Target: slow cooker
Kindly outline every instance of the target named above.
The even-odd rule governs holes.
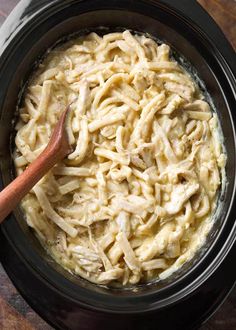
[[[112,31],[125,28],[149,34],[171,45],[174,50],[185,58],[192,68],[198,72],[204,88],[208,91],[212,98],[220,119],[228,157],[226,169],[227,183],[219,198],[216,219],[204,247],[178,271],[166,279],[145,285],[139,285],[131,289],[109,289],[103,286],[97,286],[71,274],[64,270],[46,253],[24,221],[22,212],[19,207],[9,216],[1,227],[1,261],[10,278],[27,302],[49,323],[56,329],[181,329],[195,329],[211,315],[222,302],[230,291],[236,279],[236,269],[234,265],[236,228],[235,219],[235,176],[236,164],[235,160],[236,80],[236,68],[235,53],[220,30],[204,10],[193,0],[108,0],[22,0],[6,21],[0,31],[0,144],[1,188],[6,185],[14,178],[14,169],[11,157],[13,142],[13,124],[21,91],[35,65],[47,50],[59,40],[66,40],[67,36],[75,32],[90,31],[102,26]]]

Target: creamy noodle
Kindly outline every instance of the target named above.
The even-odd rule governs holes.
[[[211,219],[216,205],[216,195],[221,183],[221,171],[225,166],[226,158],[222,150],[218,132],[218,120],[190,75],[176,62],[170,58],[170,47],[165,44],[158,45],[152,39],[126,32],[112,33],[101,37],[94,33],[79,38],[55,49],[50,52],[31,81],[25,94],[23,106],[20,110],[20,119],[17,125],[16,146],[14,158],[18,175],[40,154],[47,144],[54,127],[66,105],[77,98],[76,102],[72,104],[67,125],[68,136],[74,151],[63,161],[55,166],[32,190],[22,201],[28,225],[33,228],[43,245],[63,267],[95,283],[128,285],[168,276],[193,256],[195,252],[203,243],[212,223]]]

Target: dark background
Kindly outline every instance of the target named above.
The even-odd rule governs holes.
[[[52,330],[27,304],[14,287],[0,264],[0,330]],[[204,7],[220,26],[227,37],[236,50],[236,0],[197,0]],[[206,324],[202,326],[200,330],[236,330],[236,287],[212,318]],[[0,0],[0,25],[2,24],[9,13],[20,0]]]

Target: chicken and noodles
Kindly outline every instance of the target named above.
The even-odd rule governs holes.
[[[34,229],[40,241],[55,260],[68,270],[94,283],[129,285],[167,277],[193,256],[195,252],[203,243],[212,223],[212,216],[216,206],[216,198],[221,182],[226,160],[219,137],[217,116],[211,109],[194,80],[179,64],[170,57],[170,47],[165,44],[159,44],[144,35],[134,35],[127,30],[122,33],[112,33],[102,36],[92,33],[69,42],[50,51],[31,80],[25,93],[16,130],[14,159],[18,176],[43,151],[62,112],[69,103],[76,100],[71,106],[66,127],[73,152],[44,176],[41,180],[23,200],[22,205],[28,225]]]

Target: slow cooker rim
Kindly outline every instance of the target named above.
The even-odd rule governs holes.
[[[8,241],[10,238],[8,234],[4,228],[4,231],[6,235],[8,237]],[[235,131],[234,133],[234,139],[235,137]],[[54,3],[59,2],[61,1],[57,1]],[[235,190],[235,185],[234,187],[234,192]],[[234,127],[234,125],[231,126]],[[232,200],[231,203],[233,202]],[[147,0],[146,2],[148,2]],[[152,2],[153,2],[153,1],[152,0]],[[232,121],[232,118],[231,119]],[[229,211],[230,213],[230,210]],[[233,229],[232,228],[232,230],[233,230]],[[15,246],[15,248],[16,248],[16,247]],[[22,255],[21,256],[22,258]],[[26,262],[27,262],[27,261],[26,260]],[[192,270],[192,269],[191,268],[191,270]],[[87,305],[86,304],[86,306],[87,306]],[[91,307],[91,306],[90,305],[90,307]]]

